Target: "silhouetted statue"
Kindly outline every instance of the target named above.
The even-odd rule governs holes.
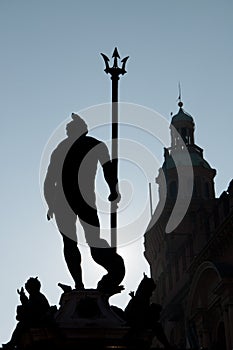
[[[94,138],[87,135],[88,131],[86,123],[77,115],[72,113],[72,121],[66,125],[67,138],[62,141],[52,153],[50,162],[44,184],[44,193],[48,206],[48,212],[47,216],[48,220],[54,216],[59,230],[62,235],[64,244],[64,255],[68,268],[75,283],[75,289],[84,289],[82,278],[81,263],[81,255],[77,246],[76,224],[77,216],[84,230],[86,240],[90,248],[94,261],[102,266],[107,270],[108,274],[104,275],[98,285],[98,289],[113,293],[118,287],[124,277],[125,271],[124,263],[122,257],[117,254],[115,248],[110,248],[109,244],[104,240],[100,238],[100,225],[95,200],[95,178],[98,162],[102,165],[105,179],[110,189],[109,201],[114,201],[117,203],[120,199],[118,188],[117,179],[114,175],[107,147],[104,143]]]
[[[17,291],[20,296],[21,305],[17,306],[17,312],[16,319],[19,321],[12,335],[11,340],[7,344],[3,344],[3,348],[14,349],[18,344],[23,333],[30,328],[47,325],[49,321],[50,313],[52,311],[48,301],[44,295],[40,291],[41,284],[38,278],[29,278],[25,285],[25,290],[29,293],[29,297],[26,296],[25,292],[23,287]]]
[[[132,292],[130,293],[131,299],[125,309],[125,317],[129,324],[133,327],[140,328],[144,328],[148,323],[148,319],[150,311],[150,299],[154,290],[156,287],[156,285],[152,278],[149,278],[144,274],[142,281],[141,281],[135,294]]]
[[[171,347],[164,332],[163,328],[160,322],[160,315],[162,308],[160,304],[150,303],[150,299],[152,294],[156,287],[156,285],[152,278],[148,278],[145,274],[137,289],[136,293],[130,292],[131,299],[126,307],[124,312],[124,317],[128,324],[132,327],[133,335],[137,332],[141,330],[152,330],[152,337],[156,336],[159,341],[163,344],[165,348],[170,349]],[[119,310],[113,309],[113,310],[117,311],[118,315],[123,316],[123,315]]]

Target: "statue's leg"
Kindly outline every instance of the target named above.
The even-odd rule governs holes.
[[[96,208],[93,206],[91,207],[84,203],[81,208],[77,213],[84,230],[87,243],[90,247],[92,257],[94,261],[106,269],[108,273],[104,276],[98,284],[98,288],[107,291],[114,290],[122,281],[124,277],[125,273],[125,269],[124,262],[121,256],[117,254],[116,249],[110,247],[107,241],[100,238],[100,225],[98,216]]]
[[[79,250],[77,246],[76,227],[76,223],[77,217],[75,213],[70,209],[64,210],[65,208],[64,206],[60,206],[61,210],[56,210],[55,215],[57,226],[59,230],[62,235],[64,246],[64,257],[69,271],[75,283],[75,289],[83,289],[84,287],[82,280],[81,259],[81,255]]]
[[[84,289],[84,286],[82,280],[81,259],[81,255],[76,242],[62,234],[64,246],[64,255],[67,266],[72,277],[75,283],[75,289]]]

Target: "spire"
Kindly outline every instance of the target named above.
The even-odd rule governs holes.
[[[180,107],[178,113],[174,115],[172,114],[171,113],[172,119],[172,124],[176,124],[178,121],[181,122],[189,122],[193,124],[194,124],[194,122],[192,116],[188,113],[182,108],[183,106],[182,97],[181,84],[179,81],[178,86],[178,93],[179,93],[178,97],[176,101],[178,101],[178,106]]]
[[[181,109],[183,105],[182,99],[181,95],[182,97],[181,90],[181,85],[179,81],[178,86],[179,95],[177,100],[179,101],[178,104],[178,105]]]

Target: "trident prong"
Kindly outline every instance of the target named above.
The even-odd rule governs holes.
[[[125,56],[125,58],[121,60],[122,64],[122,69],[121,67],[122,72],[122,76],[123,75],[128,72],[125,70],[126,63],[129,57],[128,55],[126,58]]]
[[[118,68],[118,64],[117,59],[119,58],[120,60],[120,58],[117,48],[115,47],[112,57],[113,59],[114,57],[114,63],[112,68],[118,69],[116,68]]]
[[[112,68],[109,65],[109,59],[105,54],[101,53],[102,56],[105,62],[106,67],[104,71],[108,74],[109,72],[113,77],[113,75],[119,77],[119,75],[123,75],[128,72],[125,69],[126,63],[129,57],[129,56],[126,57],[121,60],[122,64],[122,65],[121,69],[118,65],[118,59],[120,59],[120,56],[116,47],[113,52],[112,57],[114,59]]]
[[[101,53],[102,56],[105,62],[106,67],[104,71],[108,74],[109,72],[110,67],[109,66],[109,59],[105,54]]]

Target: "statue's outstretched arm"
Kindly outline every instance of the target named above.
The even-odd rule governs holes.
[[[28,301],[28,298],[25,294],[25,293],[23,286],[20,290],[18,289],[17,288],[17,292],[20,296],[20,300],[22,305],[27,305]]]
[[[58,175],[57,172],[59,171],[57,168],[55,151],[51,156],[50,163],[48,167],[47,172],[44,183],[44,196],[47,203],[48,207],[47,219],[50,220],[53,216],[53,211],[55,199],[56,187],[56,179]]]

